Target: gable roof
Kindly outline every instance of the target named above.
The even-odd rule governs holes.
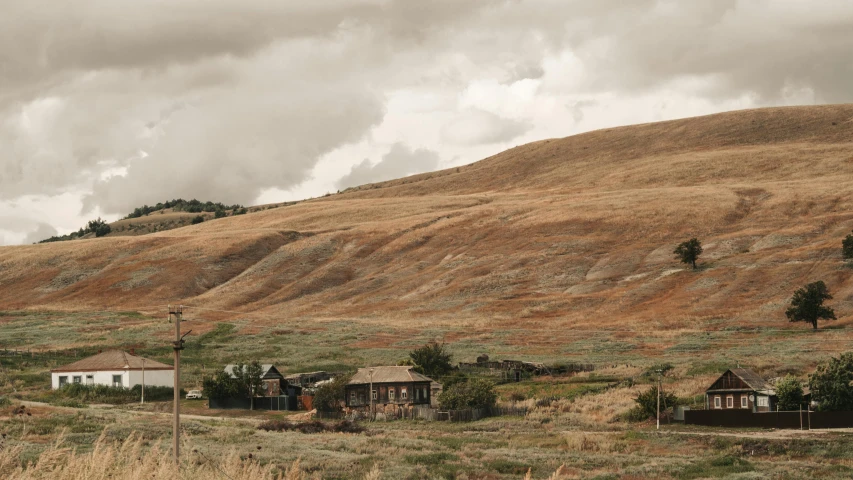
[[[108,350],[67,365],[61,366],[51,370],[53,372],[105,371],[110,370],[143,370],[143,359],[145,370],[173,370],[173,366],[152,360],[130,354],[120,350]]]
[[[758,390],[764,390],[772,388],[764,379],[755,372],[749,369],[741,368],[730,369],[733,374],[737,376],[753,389]]]
[[[762,392],[773,392],[773,387],[768,383],[759,375],[751,369],[741,368],[734,368],[728,370],[721,375],[718,379],[713,382],[711,386],[707,391],[711,391],[716,384],[728,374],[730,373],[738,378],[752,390]]]
[[[349,385],[358,384],[367,384],[371,383],[371,376],[370,372],[372,369],[372,383],[379,383],[418,382],[433,382],[432,379],[413,370],[413,366],[379,366],[381,367],[364,368],[360,368],[353,376],[348,383]]]

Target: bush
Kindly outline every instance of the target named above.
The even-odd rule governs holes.
[[[331,382],[324,384],[317,388],[314,396],[313,405],[318,411],[329,412],[341,411],[341,404],[345,401],[345,386],[350,379],[350,375],[340,375]]]
[[[639,411],[634,413],[638,416],[641,416],[647,419],[657,417],[658,387],[654,385],[652,388],[638,395],[635,399]],[[677,397],[673,393],[667,392],[663,392],[660,397],[660,408],[662,412],[669,408],[674,407],[677,403]]]
[[[214,216],[216,219],[226,217],[227,215],[227,213],[223,210],[219,209],[215,211],[215,215]]]
[[[71,383],[51,392],[51,403],[58,404],[65,402],[66,406],[76,406],[80,404],[100,403],[111,404],[122,404],[139,402],[141,398],[141,386],[137,385],[131,389],[101,385],[87,385]],[[145,386],[145,392],[146,400],[171,400],[173,396],[173,387]],[[186,392],[182,389],[180,393],[183,397]],[[73,404],[67,402],[78,402]]]
[[[494,383],[490,381],[482,379],[472,379],[466,382],[457,383],[445,388],[440,395],[438,399],[442,409],[487,408],[494,406],[497,396]]]
[[[287,420],[270,420],[262,423],[257,427],[259,430],[277,432],[290,431],[298,431],[304,434],[322,433],[326,432],[349,433],[362,433],[365,429],[362,425],[348,420],[343,420],[336,423],[327,423],[315,420],[306,422],[297,423],[293,423]]]
[[[786,411],[801,410],[803,402],[803,390],[799,380],[789,374],[785,378],[777,383],[775,388],[778,398],[778,406],[779,410]]]
[[[204,216],[202,215],[198,215],[192,219],[191,224],[194,225],[199,224],[204,222]]]

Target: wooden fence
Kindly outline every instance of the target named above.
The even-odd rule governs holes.
[[[853,412],[846,411],[826,412],[796,411],[768,412],[754,413],[748,410],[688,410],[684,412],[686,424],[726,427],[744,427],[790,429],[818,429],[841,428],[853,428]]]

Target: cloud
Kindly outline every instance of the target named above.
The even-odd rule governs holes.
[[[57,230],[52,226],[45,223],[39,223],[37,228],[26,235],[23,242],[25,244],[37,243],[39,241],[49,238],[58,234]]]
[[[442,140],[455,145],[471,145],[488,144],[508,142],[530,130],[533,126],[526,122],[500,117],[490,112],[477,109],[470,109],[461,113],[444,126],[441,131]]]
[[[471,162],[496,152],[512,141],[567,135],[592,128],[764,105],[852,101],[853,2],[828,0],[816,8],[806,2],[711,0],[692,1],[480,0],[329,0],[321,2],[178,0],[164,3],[123,0],[95,0],[67,5],[46,0],[0,2],[0,204],[29,196],[32,201],[10,210],[13,214],[56,225],[63,234],[89,218],[48,216],[56,197],[75,191],[75,204],[103,215],[124,213],[136,206],[181,196],[250,204],[264,192],[325,193],[352,158],[380,158],[392,143],[432,149],[443,158]],[[339,164],[315,168],[332,151]]]
[[[337,188],[341,189],[398,178],[422,172],[435,170],[439,163],[439,156],[435,151],[424,149],[412,150],[401,142],[393,145],[377,164],[372,164],[366,159],[351,168],[349,173],[337,181]]]

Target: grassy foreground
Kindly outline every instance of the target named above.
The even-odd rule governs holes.
[[[659,433],[648,423],[630,423],[624,419],[637,394],[647,389],[654,379],[646,373],[662,360],[651,345],[668,349],[666,360],[673,364],[663,385],[685,401],[700,402],[700,394],[723,369],[744,358],[741,365],[756,368],[767,377],[788,372],[803,375],[822,358],[821,339],[844,338],[846,330],[823,330],[819,332],[726,330],[713,334],[679,331],[627,336],[622,332],[580,333],[565,342],[555,342],[554,337],[570,337],[572,332],[528,335],[523,343],[511,332],[466,330],[466,326],[426,325],[417,331],[397,331],[375,323],[331,322],[255,325],[250,319],[218,323],[190,317],[186,327],[193,330],[184,353],[184,388],[190,388],[224,363],[255,359],[276,364],[285,372],[346,368],[395,362],[413,347],[435,338],[447,342],[455,360],[470,361],[477,354],[552,362],[582,361],[596,364],[596,371],[572,377],[549,377],[498,386],[500,401],[529,408],[526,417],[498,417],[470,423],[403,421],[367,424],[364,433],[333,433],[267,432],[256,429],[260,421],[285,417],[285,412],[210,411],[202,401],[183,401],[183,451],[185,455],[179,478],[169,460],[171,422],[169,403],[124,404],[106,408],[58,399],[49,390],[49,369],[105,348],[135,348],[138,354],[170,363],[169,337],[171,330],[166,320],[130,312],[118,313],[6,312],[0,316],[0,347],[31,351],[30,355],[0,356],[0,394],[13,402],[0,408],[0,433],[6,433],[0,459],[1,478],[171,478],[472,479],[511,479],[578,478],[618,479],[777,478],[853,478],[853,434],[840,432],[754,431],[703,429],[665,424]],[[14,407],[26,400],[53,404],[28,406],[29,415],[10,415]]]

